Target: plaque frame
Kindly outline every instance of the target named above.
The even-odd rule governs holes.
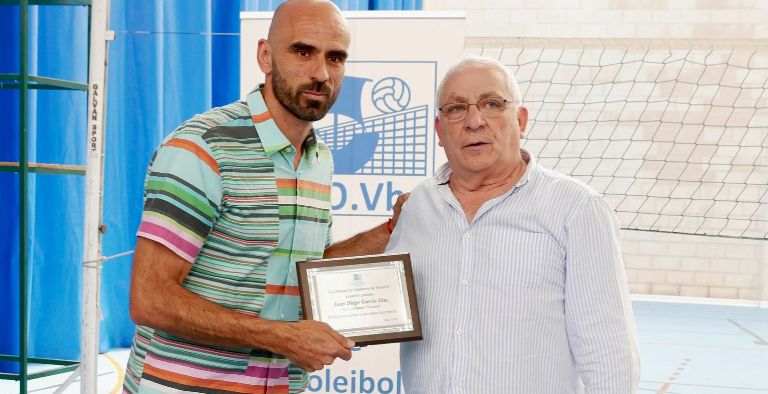
[[[343,331],[339,330],[341,334],[356,342],[356,346],[362,346],[419,340],[423,339],[422,332],[410,258],[410,254],[404,253],[397,254],[385,254],[314,260],[296,262],[296,269],[298,278],[302,312],[305,320],[319,320],[315,313],[317,307],[316,298],[319,297],[310,276],[327,272],[353,272],[357,270],[375,269],[384,266],[388,263],[401,272],[400,294],[408,300],[402,299],[406,309],[406,328],[401,327],[361,329],[372,333],[353,335],[345,335]]]

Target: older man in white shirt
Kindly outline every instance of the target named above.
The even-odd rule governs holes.
[[[401,345],[401,367],[407,393],[524,393],[561,394],[581,392],[611,394],[636,393],[639,378],[639,361],[635,326],[618,239],[618,226],[614,214],[597,193],[579,181],[539,166],[531,154],[520,147],[528,118],[515,79],[503,65],[492,59],[468,58],[449,69],[438,90],[439,115],[435,119],[436,133],[449,161],[433,177],[417,186],[404,206],[387,250],[410,252],[425,340]]]

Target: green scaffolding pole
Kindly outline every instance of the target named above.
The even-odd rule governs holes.
[[[29,357],[28,328],[29,311],[28,260],[28,180],[30,173],[44,173],[85,175],[85,170],[83,166],[29,163],[28,150],[28,101],[30,89],[87,90],[87,85],[79,83],[28,75],[28,11],[30,5],[71,5],[90,6],[90,0],[0,0],[0,5],[19,5],[19,74],[0,74],[0,89],[19,89],[19,163],[0,163],[0,171],[19,172],[19,350],[18,355],[0,355],[1,361],[17,361],[19,365],[19,373],[0,373],[0,380],[19,380],[19,393],[24,394],[28,393],[28,380],[73,371],[80,365],[77,361]],[[33,373],[28,372],[30,363],[50,364],[58,367],[49,370]]]

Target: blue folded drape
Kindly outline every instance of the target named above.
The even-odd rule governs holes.
[[[117,35],[109,47],[103,221],[108,228],[103,237],[103,255],[109,256],[133,249],[141,212],[143,181],[148,161],[161,139],[188,117],[239,98],[239,11],[271,11],[283,1],[259,1],[173,0],[155,1],[111,0],[110,27]],[[80,336],[84,199],[84,178],[76,175],[29,175],[28,224],[29,316],[29,349],[32,357],[79,359]],[[32,6],[29,10],[29,74],[86,82],[87,78],[88,9],[81,6]],[[28,103],[29,160],[33,162],[85,165],[87,93],[83,92],[40,90],[30,92]],[[0,354],[18,354],[19,269],[19,176],[15,173],[0,171]],[[106,262],[102,271],[100,351],[129,346],[135,328],[128,315],[128,294],[131,256]],[[19,98],[17,90],[0,89],[0,161],[19,161]],[[19,73],[19,6],[0,5],[0,73]],[[422,9],[422,1],[349,1],[334,1],[342,10],[395,10]],[[17,363],[0,363],[0,371],[17,371]]]

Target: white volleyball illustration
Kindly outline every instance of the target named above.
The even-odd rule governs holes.
[[[389,77],[379,80],[373,87],[371,96],[375,108],[384,113],[391,113],[401,111],[408,107],[411,97],[410,88],[404,80],[396,77]]]

